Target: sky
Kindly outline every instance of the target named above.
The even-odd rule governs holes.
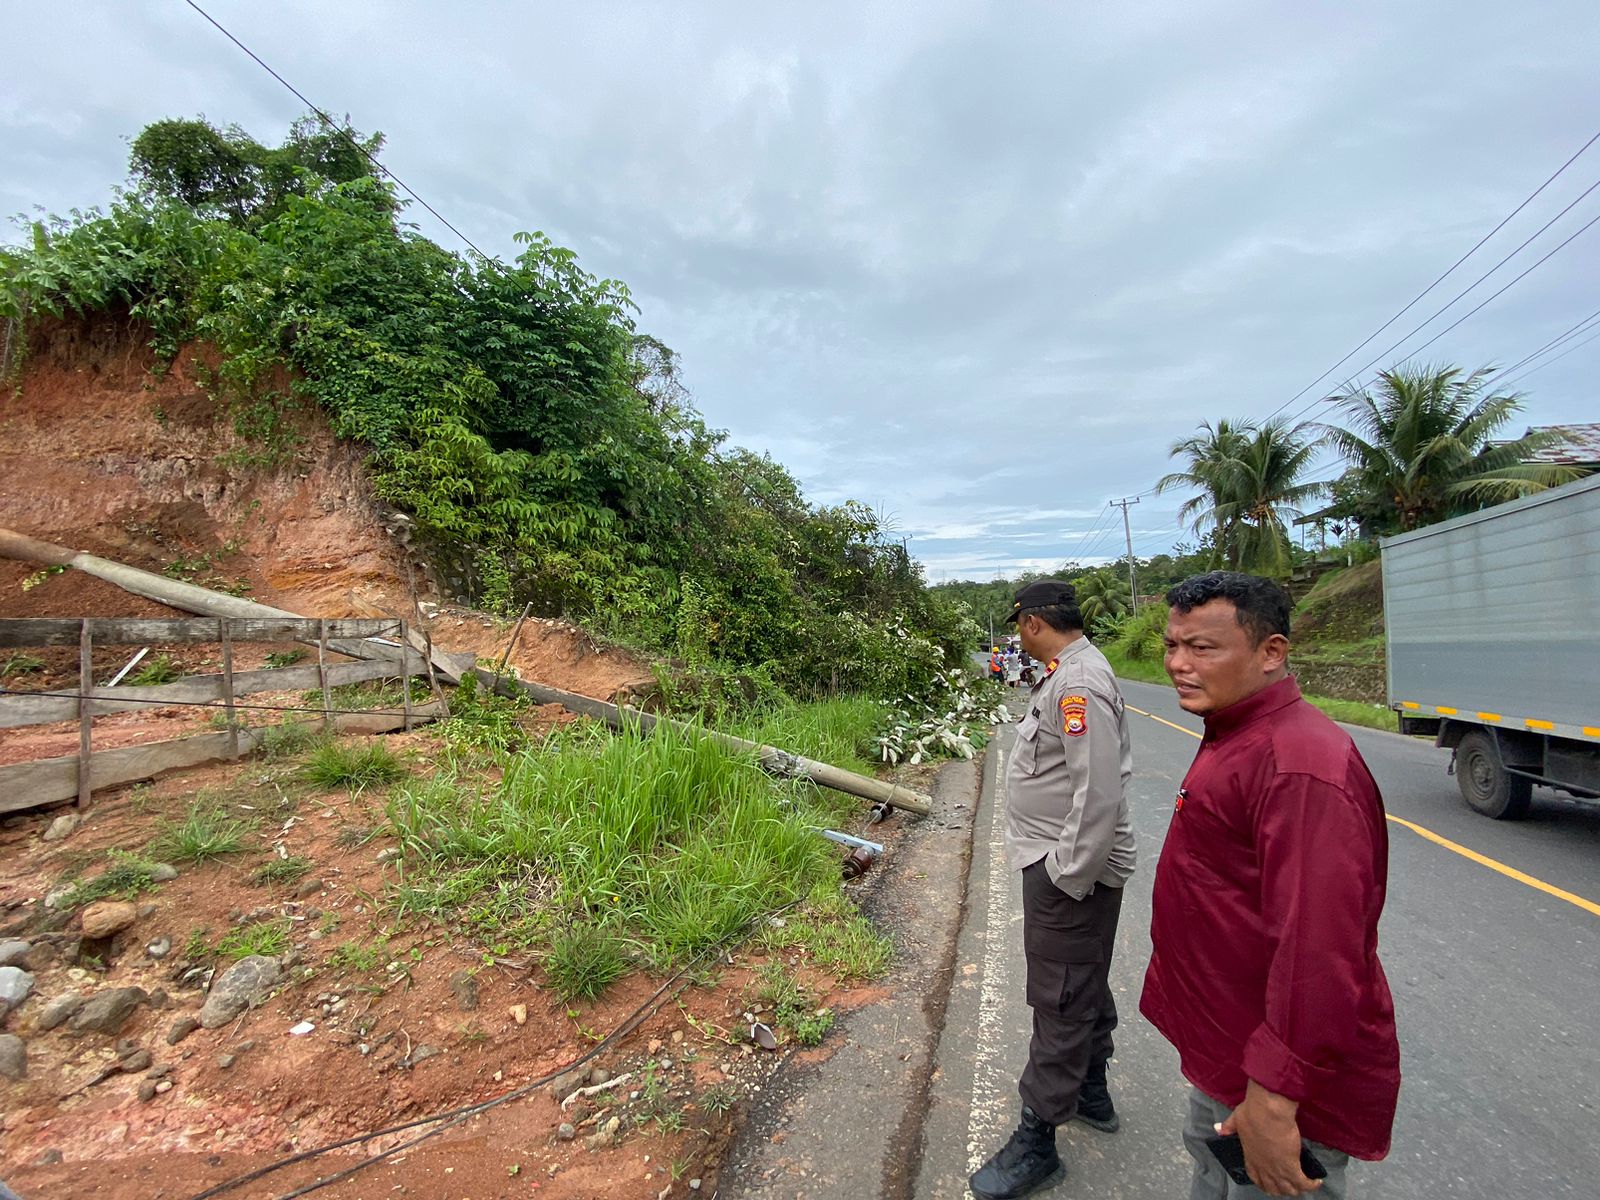
[[[816,502],[864,501],[890,522],[933,581],[1000,577],[1123,553],[1122,497],[1136,555],[1157,554],[1191,537],[1175,519],[1185,493],[1151,494],[1174,444],[1206,420],[1332,415],[1323,397],[1403,357],[1552,250],[1549,259],[1411,361],[1472,366],[1516,363],[1600,309],[1600,228],[1577,232],[1600,212],[1599,141],[1423,300],[1330,375],[1322,374],[1452,265],[1600,130],[1600,7],[1591,0],[1307,0],[1169,0],[752,4],[747,0],[554,4],[200,0],[203,8],[317,105],[387,139],[383,162],[486,253],[511,258],[518,230],[541,230],[575,251],[587,271],[626,282],[639,306],[638,325],[681,355],[685,383],[710,424],[789,467]],[[276,145],[303,104],[181,0],[11,0],[0,108],[0,215],[103,205],[126,175],[127,141],[153,119],[202,115]],[[1583,331],[1504,379],[1524,394],[1527,424],[1599,421],[1600,346]],[[1570,211],[1421,332],[1379,357],[1572,203]],[[407,214],[444,247],[466,247],[416,206]]]

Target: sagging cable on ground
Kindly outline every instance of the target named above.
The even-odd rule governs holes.
[[[667,992],[697,966],[721,954],[739,939],[745,937],[760,922],[767,922],[800,905],[806,897],[800,897],[753,920],[686,963],[597,1044],[572,1061],[502,1095],[308,1150],[280,1159],[191,1196],[188,1200],[209,1200],[279,1170],[331,1152],[425,1125],[443,1122],[427,1132],[340,1171],[278,1196],[274,1200],[293,1200],[341,1180],[461,1124],[472,1117],[529,1094],[587,1062],[634,1031],[658,1009]]]

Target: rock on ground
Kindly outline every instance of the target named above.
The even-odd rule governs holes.
[[[4,1033],[0,1038],[0,1076],[12,1080],[21,1080],[26,1076],[27,1066],[26,1046],[20,1037]]]
[[[15,966],[0,967],[0,1003],[12,1009],[20,1004],[31,995],[34,985],[34,978],[30,973]]]
[[[86,997],[76,993],[68,993],[49,1001],[42,1010],[36,1022],[36,1028],[42,1032],[51,1031],[64,1023],[79,1012],[85,1004]]]
[[[95,1032],[111,1035],[117,1034],[139,1005],[148,1001],[147,993],[139,987],[104,989],[90,997],[69,1023],[69,1031],[76,1034]]]
[[[0,942],[0,966],[18,966],[22,965],[23,960],[32,948],[32,943],[28,941],[19,939],[8,939]]]
[[[116,901],[101,901],[88,905],[81,914],[81,924],[83,935],[89,938],[102,938],[109,937],[131,926],[138,918],[138,907],[130,902]]]
[[[252,1006],[262,1001],[280,976],[279,967],[273,959],[253,954],[236,962],[214,980],[200,1015],[200,1023],[204,1028],[212,1029],[228,1023]]]

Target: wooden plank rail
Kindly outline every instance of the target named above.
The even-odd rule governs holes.
[[[224,731],[94,752],[90,757],[89,780],[96,789],[148,779],[165,772],[228,758],[231,732]],[[80,793],[79,757],[73,755],[0,767],[0,813],[14,812],[72,799]],[[350,714],[336,718],[335,727],[340,732],[367,734],[388,732],[403,727],[406,717],[399,714]],[[260,744],[264,731],[241,727],[237,732],[239,751],[246,754]],[[438,706],[432,702],[414,707],[412,722],[430,720],[439,713]]]
[[[326,625],[328,639],[398,638],[402,621],[388,618],[354,618],[326,619],[287,617],[227,617],[220,620],[231,642],[285,642],[301,640],[318,641],[320,625]],[[96,645],[127,645],[216,643],[219,639],[219,618],[91,618],[93,638]],[[0,618],[0,648],[25,648],[79,644],[83,620],[79,618]]]
[[[226,677],[222,674],[194,675],[165,685],[99,688],[87,706],[90,715],[153,709],[165,704],[226,704]],[[79,714],[80,702],[73,693],[44,691],[0,696],[0,729],[70,720]],[[322,671],[317,664],[232,672],[232,694],[234,698],[266,691],[301,691],[320,687]],[[426,674],[427,664],[421,655],[412,652],[405,664],[387,661],[359,661],[329,665],[326,670],[329,687],[401,676]]]

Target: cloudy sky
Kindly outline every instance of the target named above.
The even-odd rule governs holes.
[[[627,282],[641,307],[640,324],[682,354],[687,383],[710,422],[789,466],[817,500],[861,499],[891,517],[932,578],[982,578],[1121,553],[1121,519],[1107,499],[1146,493],[1131,513],[1135,552],[1152,554],[1178,541],[1177,496],[1149,496],[1172,444],[1205,419],[1261,417],[1286,404],[1461,256],[1600,129],[1600,6],[1592,0],[1307,0],[1057,0],[1053,3],[845,2],[327,3],[200,0],[209,12],[318,105],[388,137],[385,164],[488,253],[512,256],[514,232],[539,228],[577,251],[586,269]],[[158,117],[203,115],[276,143],[302,105],[181,0],[15,0],[7,5],[8,63],[0,95],[0,213],[97,205],[125,175],[127,138]],[[1513,364],[1600,309],[1600,229],[1589,230],[1418,357],[1422,361]],[[1598,142],[1432,294],[1284,411],[1318,416],[1317,400],[1454,297],[1600,179]],[[1599,420],[1600,342],[1579,348],[1586,331],[1525,367],[1526,417],[1534,424]],[[1418,346],[1600,214],[1600,188],[1380,365]],[[460,242],[413,208],[425,231],[455,250]]]

